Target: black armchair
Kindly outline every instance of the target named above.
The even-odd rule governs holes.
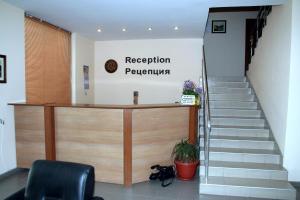
[[[30,170],[26,187],[14,194],[5,199],[8,200],[66,200],[104,200],[100,197],[93,197],[94,193],[94,188],[95,180],[94,169],[92,166],[81,164],[66,162],[56,161],[36,160],[33,164]]]

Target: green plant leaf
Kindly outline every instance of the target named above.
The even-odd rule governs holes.
[[[197,146],[198,145],[190,144],[188,141],[188,139],[182,139],[181,141],[174,146],[172,153],[172,158],[178,161],[185,162],[185,163],[194,162],[198,160],[199,156],[199,150]]]

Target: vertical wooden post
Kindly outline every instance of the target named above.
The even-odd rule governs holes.
[[[124,158],[124,184],[127,188],[128,187],[132,185],[132,109],[124,109],[123,112],[123,136],[124,140],[123,144]]]
[[[55,139],[55,127],[54,110],[54,106],[46,105],[44,107],[44,116],[45,134],[45,147],[46,159],[49,160],[56,160],[56,156]]]
[[[191,106],[189,110],[189,142],[192,144],[196,144],[197,140],[198,121],[198,107],[194,106]]]

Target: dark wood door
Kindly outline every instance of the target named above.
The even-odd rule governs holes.
[[[246,19],[246,31],[245,48],[245,75],[249,68],[249,64],[251,63],[252,51],[252,47],[251,43],[253,43],[254,38],[252,37],[256,34],[252,34],[256,31],[257,19]]]

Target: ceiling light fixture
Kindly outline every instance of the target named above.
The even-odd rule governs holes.
[[[150,27],[149,26],[148,31],[152,31],[152,28]]]
[[[126,28],[123,28],[122,31],[125,32],[126,32]]]
[[[176,26],[175,25],[174,30],[179,30],[179,28],[180,27]]]
[[[97,32],[101,32],[103,31],[99,28],[98,27]]]

